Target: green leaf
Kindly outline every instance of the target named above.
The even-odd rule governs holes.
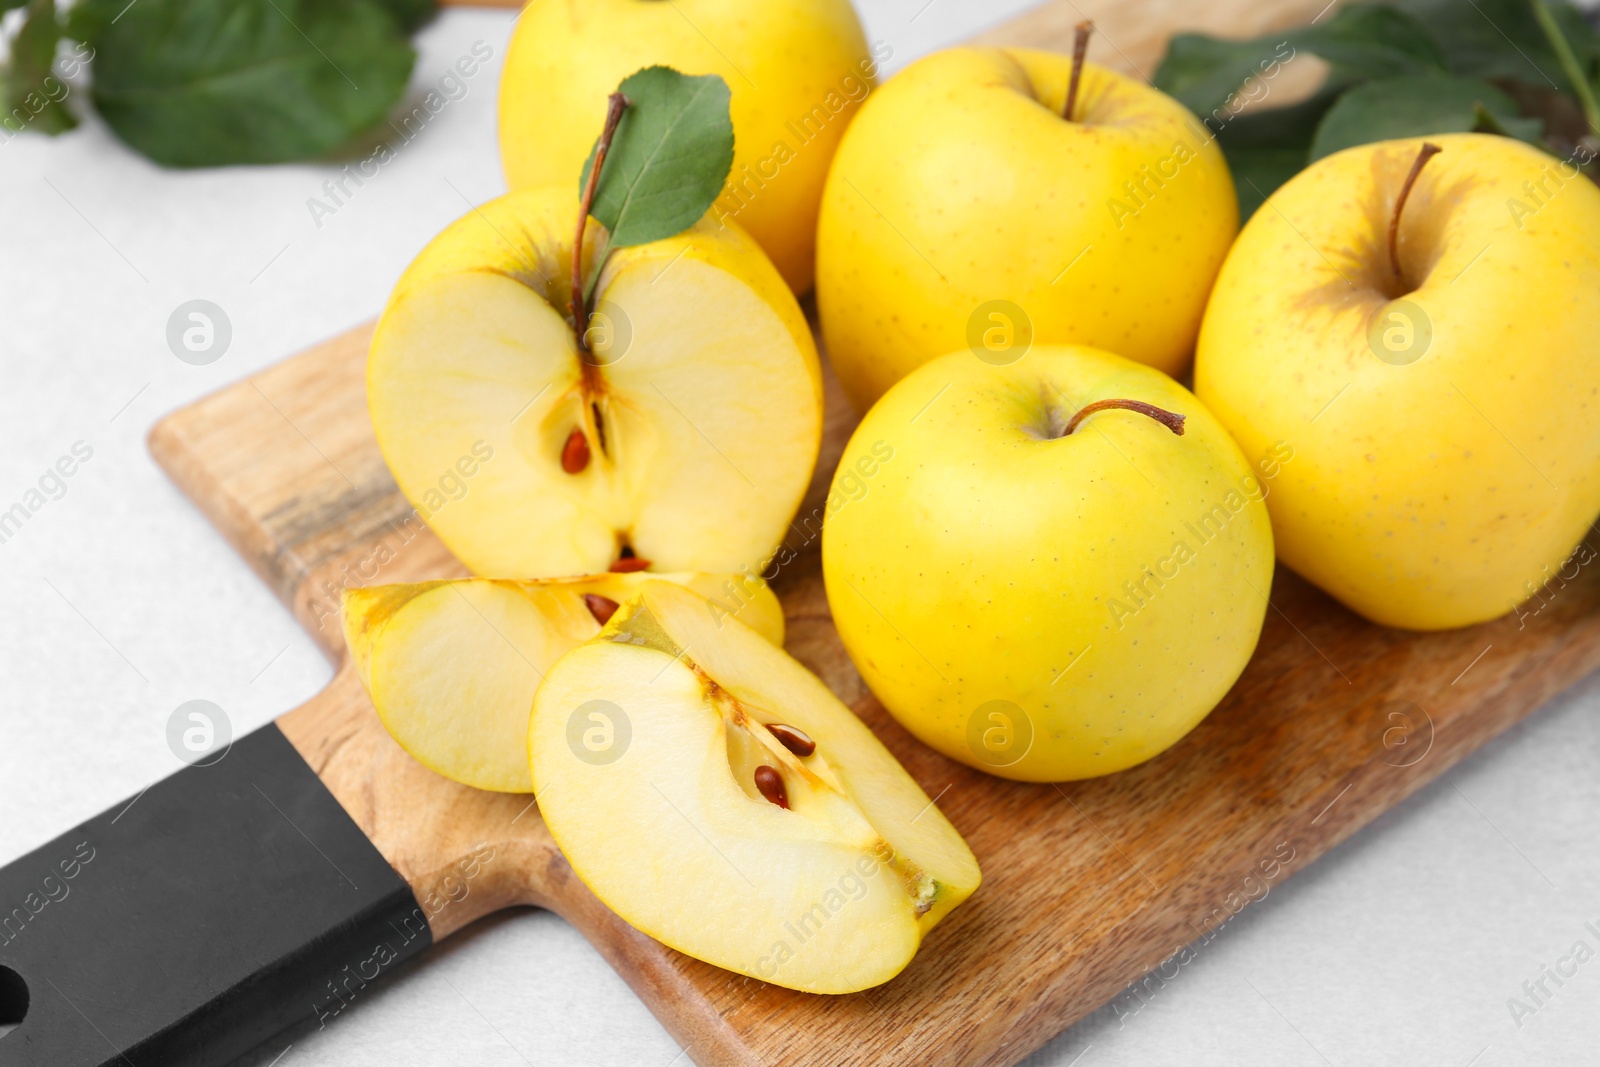
[[[316,157],[379,123],[403,93],[416,55],[389,12],[372,0],[137,0],[83,0],[71,26],[96,48],[93,94],[96,106],[113,130],[130,145],[164,166],[191,166],[275,162]]]
[[[638,245],[673,236],[699,221],[720,194],[732,166],[734,139],[727,84],[717,75],[687,76],[665,66],[652,66],[629,76],[618,88],[632,102],[624,112],[603,166],[591,214],[610,230],[610,248]],[[580,193],[587,183],[595,152],[593,148],[580,178]]]
[[[1574,91],[1548,38],[1539,25],[1527,0],[1399,0],[1399,7],[1426,22],[1444,50],[1452,73],[1488,79],[1507,78],[1540,88]],[[1549,4],[1553,17],[1584,67],[1592,72],[1600,55],[1600,35],[1573,6],[1561,0]]]
[[[67,84],[53,73],[53,66],[62,29],[57,17],[53,0],[25,0],[28,9],[22,25],[11,43],[11,56],[0,77],[0,125],[13,132],[26,129],[53,135],[73,128],[78,122],[62,102],[67,94]]]
[[[1578,56],[1559,21],[1556,10],[1544,0],[1530,0],[1532,10],[1578,99],[1591,133],[1600,134],[1600,105],[1591,82],[1594,66],[1591,58],[1587,66]]]
[[[1242,86],[1249,77],[1275,77],[1276,68],[1295,54],[1283,34],[1273,39],[1223,40],[1196,34],[1179,34],[1169,41],[1167,52],[1153,78],[1155,87],[1172,96],[1201,118],[1223,106],[1229,95]]]
[[[1521,140],[1543,150],[1545,146],[1542,138],[1544,123],[1542,119],[1504,116],[1494,114],[1482,102],[1475,104],[1473,132],[1489,133]]]
[[[1328,22],[1299,31],[1294,36],[1294,43],[1332,64],[1349,77],[1370,78],[1445,69],[1446,57],[1428,24],[1388,4],[1357,4],[1340,8]]]
[[[1252,110],[1232,119],[1218,131],[1217,137],[1233,175],[1242,221],[1247,220],[1268,196],[1307,165],[1312,137],[1317,123],[1338,96],[1337,90],[1324,90],[1307,100],[1284,108]]]
[[[1305,148],[1245,147],[1227,152],[1227,159],[1234,178],[1241,224],[1249,218],[1274,191],[1305,168],[1307,164],[1307,152]]]
[[[438,7],[437,0],[376,0],[389,13],[404,34],[410,35],[431,19],[437,13]]]
[[[1221,40],[1189,33],[1172,38],[1166,55],[1153,80],[1155,85],[1204,118],[1225,105],[1229,96],[1254,77],[1269,86],[1278,69],[1303,51],[1315,54],[1333,66],[1329,81],[1336,86],[1357,80],[1444,69],[1446,58],[1425,23],[1395,8],[1377,3],[1343,6],[1323,23],[1246,40]]]
[[[1343,93],[1319,123],[1311,148],[1312,161],[1349,147],[1385,140],[1473,130],[1479,124],[1478,107],[1504,122],[1516,122],[1520,117],[1516,105],[1506,94],[1483,81],[1443,74],[1432,74],[1371,81]]]

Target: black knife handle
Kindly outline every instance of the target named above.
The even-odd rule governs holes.
[[[0,1022],[23,1020],[0,1041],[0,1067],[214,1067],[225,1065],[292,1024],[333,1018],[364,987],[431,943],[432,933],[409,885],[393,870],[277,728],[273,724],[239,739],[219,762],[182,770],[0,870]]]

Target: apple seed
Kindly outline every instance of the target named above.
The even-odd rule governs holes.
[[[790,806],[782,779],[778,771],[770,766],[761,764],[754,772],[754,780],[758,790],[766,800],[787,810]]]
[[[800,729],[784,724],[772,723],[766,725],[768,730],[784,747],[797,756],[803,757],[810,756],[817,749],[813,739]]]
[[[609,571],[613,573],[631,573],[645,570],[651,565],[651,561],[631,556],[626,556],[613,562],[609,567]]]
[[[576,474],[585,470],[590,461],[591,455],[588,441],[582,430],[575,428],[571,432],[562,449],[561,456],[561,464],[564,471],[569,474]]]
[[[588,593],[583,596],[584,601],[590,612],[599,624],[605,625],[619,608],[618,602],[607,597],[592,593]]]

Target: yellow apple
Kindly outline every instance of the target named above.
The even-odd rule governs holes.
[[[550,669],[535,698],[528,747],[541,813],[574,871],[613,911],[645,933],[690,956],[770,983],[816,993],[847,993],[886,982],[909,962],[926,934],[980,884],[979,865],[957,831],[875,736],[814,675],[734,617],[714,618],[694,592],[653,580],[626,602],[595,638],[567,654]]]
[[[846,125],[871,88],[883,55],[870,52],[850,0],[553,0],[538,0],[522,10],[509,47],[500,90],[500,149],[510,188],[576,184],[605,112],[607,94],[640,68],[661,64],[691,75],[719,74],[730,88],[735,137],[735,163],[714,213],[737,221],[763,246],[796,294],[811,289],[818,204],[828,165]]]
[[[1088,63],[1084,66],[1072,122],[1062,117],[1072,65],[1068,58],[1030,50],[963,47],[914,62],[870,97],[839,147],[825,190],[819,227],[817,295],[826,347],[848,395],[863,410],[912,369],[947,352],[970,347],[995,363],[1014,357],[1032,343],[1078,343],[1106,348],[1175,375],[1187,367],[1208,292],[1238,225],[1235,191],[1223,156],[1203,126],[1177,102],[1148,86]]]
[[[1228,257],[1207,311],[1198,349],[1195,390],[1249,454],[1282,441],[1294,452],[1268,501],[1281,560],[1356,611],[1381,624],[1428,630],[1462,626],[1500,616],[1533,595],[1573,550],[1600,511],[1600,192],[1571,167],[1507,137],[1466,134],[1430,138],[1443,149],[1422,170],[1399,218],[1397,275],[1386,250],[1397,198],[1419,153],[1420,140],[1395,141],[1353,148],[1323,159],[1284,185],[1252,219]]]
[[[351,658],[382,722],[401,747],[427,767],[462,784],[497,792],[530,792],[532,787],[526,751],[527,732],[537,685],[558,658],[595,635],[623,601],[655,578],[683,585],[704,597],[705,610],[715,619],[735,616],[777,646],[783,645],[784,623],[781,606],[764,582],[747,576],[633,573],[525,581],[470,579],[366,587],[346,591],[343,597],[344,632]]]
[[[575,181],[571,188],[518,191],[474,209],[434,240],[402,276],[377,327],[368,363],[368,404],[379,446],[400,487],[447,546],[474,572],[489,577],[554,577],[651,564],[656,570],[728,573],[759,565],[782,539],[810,479],[820,442],[822,407],[820,368],[812,336],[794,297],[759,247],[734,224],[720,225],[708,216],[676,237],[614,251],[597,281],[590,346],[581,356],[568,313],[573,233],[579,208]],[[602,226],[589,224],[585,260],[605,238]],[[440,495],[441,478],[464,488],[457,500]]]
[[[845,501],[825,519],[822,553],[828,599],[840,636],[870,689],[908,730],[941,753],[997,775],[1028,781],[1060,781],[1109,773],[1149,759],[1177,742],[1219,702],[1245,667],[1260,634],[1273,572],[1271,525],[1262,499],[1269,489],[1215,418],[1185,389],[1157,370],[1085,347],[1038,346],[1013,365],[992,366],[963,351],[927,363],[893,386],[864,418],[843,454],[832,486]],[[1181,435],[1151,415],[1182,416]],[[1150,413],[1105,405],[1106,401],[1153,405]]]

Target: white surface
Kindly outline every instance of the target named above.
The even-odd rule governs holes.
[[[0,292],[6,293],[0,364],[0,511],[18,499],[80,439],[94,455],[0,552],[0,664],[0,861],[9,860],[177,769],[164,734],[172,709],[193,697],[218,702],[241,734],[313,695],[330,677],[327,664],[286,612],[155,467],[143,445],[149,424],[175,407],[373,316],[408,259],[445,223],[503,189],[494,146],[495,91],[511,15],[452,11],[423,33],[415,85],[433,81],[478,39],[493,46],[496,60],[416,140],[319,230],[305,205],[335,168],[303,166],[175,173],[158,170],[122,148],[95,122],[56,141],[24,135],[0,148]],[[1590,684],[1548,709],[1237,918],[1135,1016],[1104,1011],[1061,1037],[1029,1063],[1088,1067],[1179,1062],[1210,1065],[1433,1064],[1448,1066],[1589,1062],[1600,1037],[1600,963],[1589,963],[1519,1029],[1506,1001],[1581,938],[1600,949],[1582,923],[1600,919],[1600,861],[1592,815],[1600,806],[1600,687]],[[497,917],[440,946],[320,1032],[293,1032],[248,1061],[261,1067],[401,1067],[441,1064],[685,1064],[688,1059],[587,944],[558,918],[531,910]],[[1024,0],[864,0],[869,36],[894,45],[894,66],[1026,7]],[[165,322],[176,305],[199,296],[219,303],[233,320],[233,346],[217,364],[198,368],[178,362],[165,346]]]

